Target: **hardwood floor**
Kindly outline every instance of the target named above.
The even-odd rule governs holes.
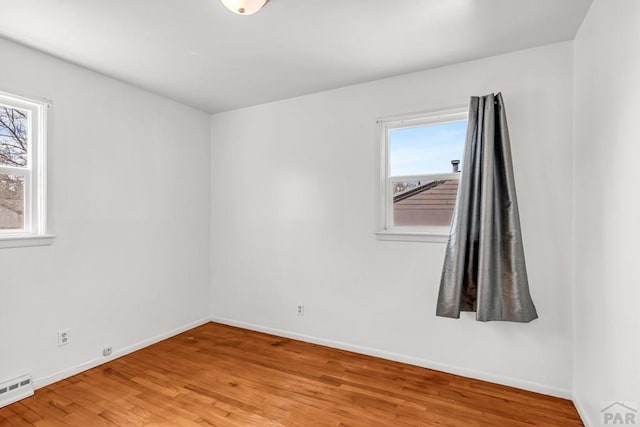
[[[561,426],[582,425],[573,405],[570,401],[421,368],[218,324],[210,323],[39,390],[34,396],[0,410],[0,426],[136,426],[140,425],[273,426],[508,426],[552,425]]]

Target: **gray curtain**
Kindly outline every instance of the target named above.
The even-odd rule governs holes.
[[[509,138],[502,94],[490,95],[471,98],[465,154],[459,192],[444,263],[437,306],[437,316],[459,318],[461,311],[475,311],[477,321],[497,321],[530,322],[538,317],[529,290],[521,233]]]

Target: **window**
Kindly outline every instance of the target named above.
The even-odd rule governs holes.
[[[51,236],[47,235],[46,204],[46,122],[47,103],[28,99],[0,92],[0,247],[26,246],[50,243]]]
[[[462,108],[440,112],[380,120],[381,144],[381,163],[379,207],[379,229],[377,233],[378,239],[391,240],[445,241],[448,235],[456,201],[459,179],[464,165],[462,164],[466,134],[468,109]]]

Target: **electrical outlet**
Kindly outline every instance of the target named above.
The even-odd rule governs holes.
[[[104,357],[110,356],[112,353],[112,347],[110,346],[103,348],[103,352],[102,352]]]
[[[69,329],[66,329],[58,331],[58,346],[62,346],[67,345],[70,341],[69,333]]]
[[[303,316],[304,314],[304,304],[298,304],[297,306],[297,310],[296,314],[299,316]]]

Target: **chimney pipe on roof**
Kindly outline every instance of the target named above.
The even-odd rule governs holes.
[[[459,168],[460,160],[453,160],[451,161],[452,167],[452,171],[453,173],[457,173],[460,172]]]

